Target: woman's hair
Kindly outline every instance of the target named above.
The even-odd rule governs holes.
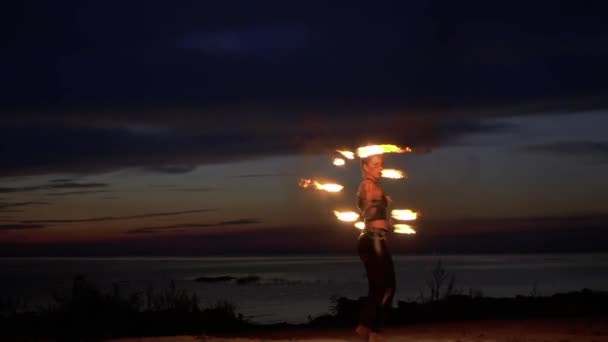
[[[375,155],[370,155],[366,157],[362,158],[360,158],[361,162],[361,166],[362,168],[364,164],[365,165],[369,164],[369,163],[373,157],[377,156],[381,158],[383,158],[383,155],[381,154],[373,154]]]
[[[365,157],[360,159],[361,163],[360,162],[362,168],[363,165],[367,165],[370,162],[371,158],[371,156],[367,156],[369,157]]]

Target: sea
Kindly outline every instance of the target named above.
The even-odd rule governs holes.
[[[110,292],[116,286],[124,293],[169,289],[172,283],[177,290],[197,294],[201,307],[213,306],[226,301],[234,305],[237,312],[255,323],[305,323],[312,318],[331,312],[332,299],[340,296],[355,299],[365,295],[368,289],[363,266],[357,256],[240,256],[236,257],[120,257],[84,258],[0,258],[0,298],[17,299],[28,307],[44,306],[53,302],[53,295],[70,290],[75,276],[80,275],[104,292]],[[453,276],[453,293],[481,295],[491,297],[514,297],[518,295],[549,295],[585,289],[608,291],[608,253],[590,254],[528,254],[472,255],[393,255],[397,282],[395,302],[423,300],[429,297],[434,270],[445,270],[446,282]]]

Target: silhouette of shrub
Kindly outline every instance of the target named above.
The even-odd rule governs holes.
[[[25,300],[21,298],[15,297],[0,297],[0,317],[6,317],[14,315],[20,312],[27,311],[28,306]]]
[[[147,289],[145,299],[145,310],[159,312],[166,311],[187,313],[200,312],[198,296],[195,294],[191,294],[184,290],[177,290],[174,280],[171,280],[169,287],[156,293],[154,289],[150,288]]]
[[[56,292],[53,296],[55,303],[47,312],[49,334],[58,340],[68,341],[95,340],[106,338],[126,336],[153,336],[183,334],[199,334],[203,331],[227,331],[239,329],[250,323],[236,312],[235,305],[222,301],[209,308],[201,310],[197,295],[183,290],[178,290],[173,280],[167,288],[157,291],[149,287],[145,292],[136,292],[128,295],[122,293],[119,286],[115,284],[109,293],[105,293],[79,274],[75,277],[70,291]]]
[[[426,280],[427,287],[430,293],[427,296],[424,291],[421,291],[419,298],[423,303],[435,302],[448,297],[456,293],[455,286],[455,274],[447,271],[443,265],[442,260],[439,259],[431,273],[431,278]]]

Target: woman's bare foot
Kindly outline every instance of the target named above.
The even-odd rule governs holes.
[[[362,325],[358,325],[355,331],[360,337],[366,341],[368,340],[370,333],[370,329],[366,326]]]
[[[386,342],[386,339],[380,333],[374,332],[370,332],[369,335],[368,342]]]

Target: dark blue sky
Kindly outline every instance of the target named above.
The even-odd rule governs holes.
[[[420,210],[428,224],[421,224],[418,239],[399,252],[436,250],[450,226],[460,233],[490,234],[494,233],[519,235],[528,251],[536,249],[534,228],[558,232],[551,222],[556,217],[584,217],[586,235],[576,235],[583,241],[604,226],[608,197],[607,166],[608,25],[605,19],[606,6],[600,2],[554,1],[500,2],[444,0],[395,2],[247,1],[21,1],[2,10],[3,52],[0,56],[1,85],[0,150],[6,162],[0,163],[0,241],[9,254],[55,244],[99,244],[101,252],[122,253],[143,234],[147,237],[140,253],[159,252],[158,242],[170,235],[176,242],[163,253],[180,250],[180,244],[195,238],[213,242],[201,253],[262,253],[266,250],[312,252],[323,250],[318,242],[301,245],[276,238],[277,232],[342,229],[328,213],[336,206],[347,207],[359,174],[354,165],[347,171],[336,171],[329,162],[336,148],[352,148],[369,143],[392,143],[414,147],[414,154],[386,159],[411,174],[407,181],[384,184],[399,204]],[[325,177],[347,183],[344,194],[332,199],[301,191],[295,185],[300,176]],[[525,224],[500,224],[522,218],[529,220],[524,236],[515,232]],[[239,234],[255,234],[258,245],[236,239]],[[466,252],[475,245],[444,246],[440,248]],[[424,238],[425,226],[440,237]],[[219,244],[208,236],[240,242]],[[582,242],[575,249],[598,249]]]

